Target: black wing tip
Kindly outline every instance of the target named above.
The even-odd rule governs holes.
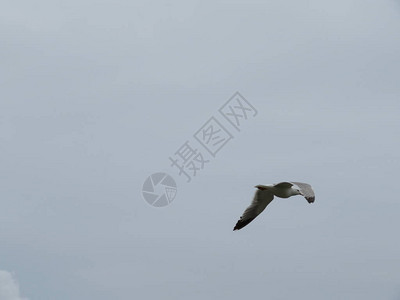
[[[309,203],[313,203],[315,201],[315,197],[306,197],[306,199]]]
[[[237,223],[233,229],[233,231],[235,231],[240,230],[243,226],[241,228],[239,223]]]
[[[240,219],[236,224],[233,230],[234,231],[239,230],[247,225],[253,220],[255,219],[253,218],[249,219],[243,220]]]

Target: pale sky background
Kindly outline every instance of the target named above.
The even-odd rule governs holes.
[[[131,1],[124,0],[5,1],[0,4],[0,204],[0,300],[85,299],[240,299],[252,297],[267,299],[400,299],[400,209],[398,184],[400,160],[400,2],[391,0],[285,1]],[[231,95],[238,90],[258,109],[258,115],[246,123],[243,128],[189,184],[170,167],[168,158],[206,122]],[[253,185],[275,183],[283,180],[310,182],[316,191],[316,202],[311,205],[300,197],[273,201],[260,217],[238,232],[231,230],[254,194]],[[178,195],[172,204],[164,208],[153,208],[141,198],[141,189],[146,176],[159,171],[169,172],[178,182]]]

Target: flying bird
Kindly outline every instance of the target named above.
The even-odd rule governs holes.
[[[304,196],[309,203],[313,203],[315,199],[314,191],[310,185],[306,183],[296,182],[281,182],[276,184],[270,185],[259,185],[255,186],[257,189],[255,193],[254,197],[250,205],[244,212],[236,224],[233,230],[238,230],[244,227],[256,218],[267,206],[271,202],[275,196],[282,198],[288,198],[295,195],[300,195]]]

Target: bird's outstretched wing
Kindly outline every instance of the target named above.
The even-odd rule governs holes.
[[[269,203],[273,200],[274,196],[270,191],[258,189],[255,193],[254,197],[250,205],[244,212],[236,224],[233,230],[238,230],[244,227],[257,217],[266,207]]]
[[[313,203],[315,200],[315,195],[311,185],[307,184],[308,183],[295,182],[291,182],[292,184],[297,185],[301,193],[306,199],[309,203]]]

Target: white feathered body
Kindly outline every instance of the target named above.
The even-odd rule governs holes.
[[[298,189],[284,185],[257,185],[256,187],[259,189],[268,191],[274,194],[274,196],[276,196],[282,198],[288,198],[295,195],[301,195],[301,193]]]

